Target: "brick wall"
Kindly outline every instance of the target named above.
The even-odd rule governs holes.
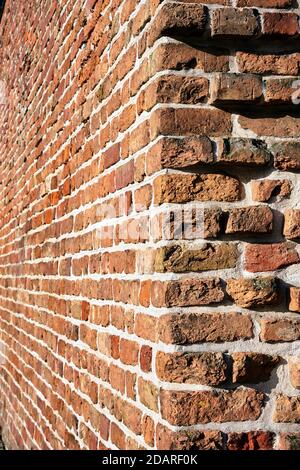
[[[17,449],[152,449],[283,449],[300,447],[300,287],[299,266],[300,210],[300,123],[298,102],[300,98],[299,6],[294,0],[209,0],[205,1],[119,0],[7,0],[1,22],[0,202],[0,422],[6,447]]]

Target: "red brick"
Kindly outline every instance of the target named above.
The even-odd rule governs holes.
[[[230,312],[228,313],[212,313],[208,314],[204,313],[200,314],[193,313],[185,314],[168,314],[164,315],[160,318],[159,327],[160,340],[165,343],[180,344],[191,344],[201,342],[214,342],[233,341],[241,339],[247,339],[251,338],[253,333],[252,326],[252,322],[249,316]]]
[[[144,345],[141,347],[140,354],[140,362],[141,370],[144,372],[151,372],[152,368],[152,348],[149,346]]]
[[[156,357],[156,371],[160,380],[173,383],[190,383],[208,385],[219,385],[226,380],[226,376],[227,366],[222,353],[165,353],[158,351]]]
[[[153,112],[151,120],[152,138],[154,138],[158,135],[171,135],[175,136],[182,135],[187,136],[198,135],[202,136],[209,135],[213,137],[223,136],[227,136],[230,134],[232,126],[230,113],[227,112],[220,109],[194,108],[168,108],[159,109]]]
[[[262,96],[262,83],[259,76],[247,74],[215,74],[212,79],[210,87],[211,93],[210,98],[210,102],[226,102],[230,101],[249,102],[257,100]]]
[[[245,250],[245,270],[252,272],[258,272],[278,270],[290,265],[295,264],[300,262],[299,256],[294,246],[289,243],[279,243],[277,244],[247,244]]]
[[[271,343],[276,342],[283,342],[296,341],[300,339],[300,319],[282,318],[267,318],[265,319],[261,319],[260,323],[261,327],[261,331],[260,336],[262,341]]]
[[[222,432],[216,431],[187,431],[175,432],[160,424],[158,424],[156,430],[156,445],[158,450],[175,450],[177,451],[182,450],[186,451],[199,450],[223,450],[224,448]]]
[[[300,210],[298,209],[289,209],[285,212],[284,217],[284,227],[283,232],[286,237],[290,239],[296,239],[300,238]]]
[[[227,445],[227,449],[232,451],[249,450],[272,450],[273,448],[275,436],[273,432],[255,431],[250,432],[236,433],[230,433],[228,436]]]
[[[300,313],[300,288],[295,287],[291,287],[289,291],[290,295],[289,309],[290,311]]]
[[[244,37],[251,36],[255,36],[259,31],[259,22],[255,10],[248,9],[222,8],[211,11],[211,24],[212,36],[219,36],[223,37],[230,36],[240,36]]]
[[[273,215],[272,211],[269,207],[263,206],[253,206],[251,207],[246,207],[234,209],[230,210],[229,216],[226,227],[226,233],[230,234],[233,233],[270,233],[273,228]]]
[[[178,426],[183,426],[199,424],[204,424],[210,422],[245,421],[250,421],[257,420],[261,414],[263,406],[263,394],[252,389],[243,388],[232,391],[202,391],[198,392],[178,391],[172,391],[162,390],[160,393],[160,402],[162,415],[170,424]]]
[[[271,12],[265,12],[263,15],[263,30],[264,34],[293,36],[299,33],[299,18],[297,14],[293,13]]]

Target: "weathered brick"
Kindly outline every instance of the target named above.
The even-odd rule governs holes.
[[[275,413],[274,411],[273,421],[280,423],[300,423],[300,397],[291,397],[283,395],[278,395],[276,400]]]
[[[221,353],[211,353],[207,352],[201,353],[165,353],[159,351],[156,356],[156,371],[159,378],[161,380],[173,383],[187,383],[209,385],[219,385],[226,380],[227,365]]]
[[[251,389],[243,388],[232,391],[203,391],[197,392],[160,390],[160,403],[162,416],[172,425],[181,426],[194,425],[199,423],[204,424],[210,422],[243,421],[249,421],[258,419],[262,411],[264,397],[262,393]]]
[[[228,8],[220,9],[214,9],[211,14],[211,33],[213,37],[220,36],[255,36],[259,31],[259,22],[255,10],[249,9],[244,9]]]
[[[137,343],[132,341],[128,340],[122,338],[120,342],[120,358],[121,360],[124,364],[135,365],[138,363],[138,359],[139,347]]]
[[[300,238],[300,210],[298,209],[289,209],[285,211],[284,218],[284,227],[283,232],[287,239],[296,239]]]
[[[227,450],[235,451],[246,450],[272,450],[274,444],[275,438],[275,434],[271,432],[261,431],[251,431],[253,432],[233,433],[228,434],[227,445]]]
[[[151,288],[151,296],[152,304],[156,307],[163,307],[186,306],[207,305],[220,302],[224,299],[224,294],[220,279],[191,279],[187,278],[176,281],[168,281],[164,282],[158,281],[153,281]]]
[[[138,391],[141,402],[149,409],[157,412],[158,410],[158,395],[159,393],[157,388],[152,382],[144,380],[144,379],[140,377],[138,383]]]
[[[252,322],[249,316],[236,313],[204,313],[172,314],[163,315],[159,321],[159,337],[162,342],[176,344],[191,344],[201,342],[214,342],[235,341],[241,339],[250,339],[253,334],[253,327]],[[299,327],[299,336],[300,334],[300,325]]]
[[[289,104],[293,102],[293,98],[297,89],[295,86],[295,78],[275,78],[271,77],[264,80],[264,98],[267,103],[280,103]]]
[[[203,77],[194,77],[174,75],[168,75],[160,77],[150,84],[147,89],[142,91],[139,97],[138,104],[138,112],[148,111],[158,103],[168,103],[197,104],[206,101],[209,93],[209,83],[207,79]]]
[[[291,6],[293,2],[293,0],[237,0],[237,6],[240,7],[250,7],[255,6],[253,7],[272,8],[287,8]]]
[[[227,137],[231,132],[232,126],[230,113],[221,109],[211,108],[190,107],[174,108],[169,107],[167,108],[161,108],[154,111],[151,117],[151,123],[152,137],[153,139],[159,135],[178,136],[193,136],[191,135],[218,137],[222,136]]]
[[[254,201],[261,202],[267,202],[273,197],[279,200],[281,200],[290,196],[292,190],[292,186],[290,181],[285,179],[281,180],[277,180],[265,179],[267,180],[252,181],[251,185],[252,193],[252,197]]]
[[[190,46],[184,43],[178,41],[175,43],[159,44],[150,57],[151,70],[153,74],[161,70],[175,70],[198,69],[208,73],[216,71],[225,72],[229,70],[229,57],[223,49],[217,49],[212,51],[202,50]]]
[[[268,233],[272,232],[273,226],[273,215],[272,211],[269,207],[265,206],[253,206],[249,207],[246,207],[234,209],[231,209],[227,223],[226,228],[226,233],[230,234],[239,233]]]
[[[142,433],[145,441],[149,446],[153,447],[155,442],[155,425],[153,420],[150,416],[144,415],[142,421]]]
[[[142,371],[145,372],[151,372],[152,366],[152,349],[150,346],[144,345],[141,347],[140,354],[140,366]]]
[[[290,432],[292,433],[281,433],[279,434],[279,438],[278,449],[281,450],[300,450],[300,433],[296,433]]]
[[[240,72],[245,73],[251,73],[277,75],[290,75],[295,76],[299,74],[300,68],[300,53],[288,54],[259,54],[244,52],[237,52],[236,57],[238,67]]]
[[[300,170],[300,146],[299,142],[293,141],[285,141],[287,142],[282,142],[272,145],[272,152],[274,155],[274,166],[280,170],[288,171],[289,170]]]
[[[157,332],[156,334],[157,327],[156,329],[157,319],[153,316],[141,313],[139,313],[135,318],[135,334],[140,337],[155,342],[156,340]]]
[[[295,287],[291,287],[289,290],[290,296],[289,309],[290,311],[300,313],[300,288]]]
[[[232,377],[233,383],[258,383],[263,382],[269,380],[272,371],[279,361],[278,356],[274,356],[258,353],[254,353],[249,352],[245,353],[240,352],[232,354],[233,365],[232,366]]]
[[[238,121],[242,128],[253,132],[258,136],[263,136],[270,137],[268,136],[279,137],[300,137],[300,120],[298,116],[290,115],[285,115],[279,118],[271,117],[252,117],[240,116]]]
[[[203,32],[205,27],[207,17],[205,7],[202,5],[189,4],[185,5],[175,2],[169,2],[160,9],[155,19],[155,22],[151,30],[148,40],[148,44],[150,45],[159,37],[165,35],[182,34],[194,32],[195,33]]]
[[[300,389],[300,357],[298,356],[291,356],[288,361],[289,365],[289,373],[290,381],[293,387],[297,389]]]
[[[245,269],[248,271],[253,272],[274,271],[300,262],[300,257],[293,244],[289,243],[278,243],[276,244],[247,244],[245,250]]]
[[[257,100],[262,96],[262,83],[261,78],[256,75],[244,74],[232,74],[214,74],[211,80],[210,87],[210,102],[226,102],[228,101],[249,102]]]
[[[186,451],[193,450],[220,450],[224,449],[222,433],[218,431],[187,431],[175,432],[159,423],[156,428],[156,445],[158,450],[182,450]]]
[[[220,269],[227,269],[235,267],[237,262],[238,256],[237,247],[233,244],[225,243],[214,245],[206,243],[197,249],[182,245],[175,245],[167,246],[158,250],[156,255],[155,266],[157,272],[186,272],[191,271],[195,272],[200,271],[204,271]]]
[[[258,166],[265,166],[269,164],[271,160],[271,155],[262,141],[246,139],[231,138],[233,139],[218,140],[217,162],[233,165]]]
[[[151,172],[152,168],[158,169],[163,168],[182,168],[191,166],[202,163],[212,163],[213,159],[212,142],[206,137],[198,137],[179,138],[173,138],[167,137],[160,139],[159,143],[152,147],[149,153],[147,165]],[[154,167],[155,163],[152,162],[159,160],[156,168]]]
[[[225,201],[232,202],[240,199],[240,184],[237,179],[219,174],[168,174],[157,177],[154,183],[154,204],[173,203],[183,203],[191,201]]]
[[[203,216],[203,238],[215,238],[219,235],[222,230],[223,226],[223,218],[224,220],[223,214],[221,209],[204,209]]]
[[[237,305],[246,308],[258,308],[270,305],[275,305],[280,302],[280,298],[277,281],[272,277],[259,277],[254,279],[229,279],[227,282],[227,292]]]
[[[269,318],[265,319],[261,319],[260,323],[261,327],[261,331],[260,336],[262,341],[271,343],[276,342],[285,342],[296,341],[300,339],[300,320],[287,318]]]
[[[266,12],[262,15],[263,19],[263,33],[269,35],[279,35],[294,36],[299,33],[299,18],[297,14],[293,13],[271,12]]]

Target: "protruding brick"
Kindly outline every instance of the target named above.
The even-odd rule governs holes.
[[[214,342],[235,341],[241,339],[250,339],[253,335],[253,325],[251,319],[248,315],[243,315],[236,313],[216,313],[208,313],[168,314],[160,317],[159,324],[159,336],[161,341],[165,343],[178,344],[190,344],[204,342]],[[299,336],[300,334],[300,325],[299,327]]]
[[[247,244],[245,250],[245,268],[247,271],[254,272],[274,271],[300,262],[300,257],[293,244],[289,243],[277,243],[275,244]]]
[[[217,71],[224,72],[229,71],[229,56],[226,51],[217,49],[210,52],[192,47],[184,43],[178,41],[175,43],[160,44],[154,51],[150,57],[150,61],[151,71],[153,75],[157,72],[163,70],[178,70],[197,69],[208,73]]]
[[[230,234],[239,233],[268,233],[272,232],[273,226],[273,215],[272,211],[269,207],[265,206],[253,206],[249,207],[245,207],[241,208],[231,209],[228,220],[226,228],[226,233]]]
[[[280,201],[285,198],[289,197],[292,190],[292,186],[290,181],[285,179],[283,180],[277,180],[265,179],[267,180],[252,181],[251,185],[252,189],[252,197],[254,201],[261,202],[267,202],[273,197]]]
[[[300,288],[295,287],[291,287],[289,290],[290,296],[289,309],[290,311],[300,313]]]
[[[238,305],[245,308],[257,308],[269,305],[275,305],[279,303],[280,299],[277,282],[275,278],[269,277],[259,277],[261,278],[249,279],[231,279],[227,281],[227,291],[229,295],[234,301]]]
[[[156,307],[161,307],[188,306],[207,305],[220,302],[224,299],[224,293],[220,279],[192,279],[188,278],[175,281],[168,281],[164,282],[158,281],[152,283],[151,292],[151,296],[152,304]]]
[[[272,450],[273,448],[275,438],[275,434],[271,432],[263,431],[250,431],[252,432],[234,433],[229,433],[227,441],[227,450],[235,451],[248,450]]]
[[[275,411],[273,419],[275,422],[282,423],[300,423],[300,397],[293,396],[293,397],[282,395],[278,395],[276,400],[276,404]]]
[[[204,391],[196,392],[165,390],[161,390],[160,397],[161,412],[163,417],[171,424],[177,426],[185,426],[199,424],[204,424],[209,422],[246,421],[257,420],[262,412],[264,398],[263,394],[252,389],[243,388],[232,391]]]
[[[211,14],[211,32],[212,36],[223,36],[255,36],[259,31],[259,22],[255,10],[249,9],[223,8],[219,9],[213,10]]]
[[[252,7],[273,8],[287,8],[293,5],[293,0],[237,0],[237,6],[240,7]]]
[[[213,161],[212,142],[206,137],[198,137],[177,138],[165,137],[159,141],[159,143],[152,148],[150,152],[149,159],[160,158],[160,166],[163,168],[183,168],[202,163],[212,163]],[[150,166],[151,162],[149,162],[148,167]]]
[[[279,434],[279,438],[278,449],[281,450],[289,450],[293,451],[300,450],[300,433],[294,433],[290,432],[292,433],[281,433]]]
[[[297,389],[300,389],[300,357],[299,355],[297,356],[291,356],[288,361],[289,365],[289,373],[290,381],[293,387]]]
[[[249,139],[231,138],[232,139],[218,140],[218,144],[217,161],[223,164],[238,165],[243,165],[251,167],[261,166],[265,166],[269,164],[271,160],[271,154],[267,149],[265,144],[261,141]]]
[[[244,52],[237,52],[236,57],[239,71],[243,73],[254,73],[268,75],[287,75],[298,76],[300,69],[300,65],[299,61],[300,57],[300,53],[286,54],[259,54]]]
[[[278,137],[282,138],[287,137],[291,137],[295,138],[300,136],[300,121],[299,117],[293,114],[291,115],[287,114],[279,118],[277,117],[261,117],[258,115],[251,117],[241,115],[238,119],[238,123],[243,129],[251,132],[258,136],[273,137]]]
[[[259,99],[262,95],[262,83],[261,78],[256,75],[244,74],[236,74],[232,73],[222,74],[214,74],[211,80],[210,89],[210,102],[243,102],[251,102]]]
[[[300,209],[289,209],[285,211],[284,218],[284,228],[283,232],[285,236],[289,239],[296,239],[300,238]]]
[[[148,111],[158,103],[170,103],[195,104],[203,102],[207,100],[209,93],[209,83],[207,79],[203,77],[196,77],[173,75],[165,75],[158,78],[153,82],[144,90],[140,93],[137,106],[139,115],[144,111]]]
[[[205,7],[202,5],[189,4],[185,5],[175,2],[170,2],[166,4],[159,10],[149,34],[148,43],[150,46],[159,36],[174,34],[182,34],[187,33],[187,34],[203,32],[204,30],[207,16]]]
[[[156,358],[156,371],[159,378],[161,380],[174,383],[185,383],[209,385],[219,385],[226,380],[226,376],[227,366],[223,356],[223,354],[206,352],[200,353],[166,353],[158,351]]]
[[[260,323],[261,327],[261,331],[260,336],[262,341],[271,343],[276,342],[287,342],[296,341],[300,339],[300,320],[296,319],[284,318],[268,318],[266,319],[261,319]]]
[[[274,165],[277,169],[285,171],[292,171],[300,169],[300,143],[296,141],[287,141],[274,144],[271,149],[274,156]]]
[[[263,382],[269,380],[272,371],[279,361],[278,356],[273,356],[265,354],[250,352],[240,352],[232,354],[233,366],[232,365],[233,378],[233,383],[258,383]]]
[[[294,13],[272,12],[266,12],[262,15],[263,21],[263,33],[269,35],[277,35],[294,36],[299,34],[299,19],[298,15]]]
[[[265,101],[272,104],[279,103],[291,104],[297,88],[294,87],[295,82],[295,78],[284,78],[268,78],[264,80],[264,84],[265,92],[264,90],[265,97]]]
[[[222,137],[226,137],[230,135],[232,129],[231,114],[227,111],[215,108],[186,107],[176,108],[169,107],[167,108],[159,108],[152,113],[151,122],[152,139],[153,139],[160,135],[177,136],[190,136],[195,135],[199,136]]]
[[[240,182],[235,178],[218,174],[204,174],[200,175],[194,174],[180,174],[167,174],[157,177],[154,182],[154,204],[173,203],[183,203],[191,201],[225,201],[232,202],[240,199]]]
[[[192,271],[192,272],[234,268],[236,266],[238,255],[237,247],[235,244],[225,243],[214,245],[206,243],[198,248],[189,248],[188,246],[180,245],[170,245],[157,250],[155,265],[156,271],[161,272],[185,272]]]
[[[158,450],[182,450],[186,451],[199,450],[220,450],[224,449],[223,438],[222,433],[218,431],[181,431],[175,432],[159,423],[156,428],[156,445]]]

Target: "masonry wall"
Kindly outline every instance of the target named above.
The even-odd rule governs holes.
[[[209,0],[205,1],[117,0],[7,0],[1,21],[0,188],[0,424],[5,445],[11,449],[287,449],[300,447],[300,289],[299,262],[300,214],[300,107],[299,5],[294,0]]]

